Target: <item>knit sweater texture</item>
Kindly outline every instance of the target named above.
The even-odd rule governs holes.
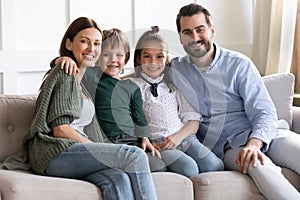
[[[45,174],[45,170],[53,158],[77,142],[71,139],[59,138],[53,136],[52,127],[65,124],[70,124],[74,119],[79,117],[82,107],[83,99],[76,75],[70,76],[62,71],[59,66],[55,66],[51,71],[43,83],[38,97],[36,103],[34,115],[32,122],[23,140],[22,148],[18,154],[11,156],[5,160],[4,167],[8,169],[15,169],[28,170],[32,169],[35,173],[43,175]],[[104,142],[103,135],[95,117],[89,125],[85,127],[85,131],[90,139],[95,142]]]

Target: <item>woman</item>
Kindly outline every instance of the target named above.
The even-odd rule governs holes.
[[[89,94],[81,84],[81,81],[87,67],[93,66],[99,57],[101,50],[102,32],[96,22],[88,18],[82,17],[75,20],[68,28],[62,40],[60,48],[60,55],[71,57],[79,67],[79,72],[75,75],[69,76],[62,71],[58,66],[49,71],[46,78],[43,83],[36,104],[35,114],[31,125],[24,139],[24,144],[22,150],[18,155],[8,158],[4,164],[7,169],[31,169],[37,174],[78,179],[89,181],[99,186],[103,191],[104,199],[117,199],[113,191],[105,187],[101,187],[106,184],[101,179],[104,169],[109,177],[111,170],[118,172],[122,186],[127,187],[132,184],[132,188],[116,191],[123,194],[118,199],[156,199],[156,195],[150,171],[147,157],[142,149],[132,146],[101,143],[103,140],[102,134],[95,118],[95,110]],[[125,176],[120,171],[124,171],[129,177]],[[126,183],[130,180],[131,184]],[[133,194],[129,193],[133,190]]]

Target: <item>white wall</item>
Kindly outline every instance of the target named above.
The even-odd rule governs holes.
[[[136,40],[142,32],[154,25],[158,25],[165,35],[169,42],[170,50],[173,56],[182,55],[184,52],[179,44],[175,21],[178,10],[184,5],[193,2],[198,2],[208,7],[213,15],[216,31],[215,41],[220,45],[239,51],[249,55],[252,43],[252,33],[253,1],[229,0],[224,1],[216,0],[203,0],[199,1],[183,0],[117,0],[113,1],[101,0],[0,0],[0,93],[9,94],[37,94],[40,85],[44,74],[49,68],[49,64],[52,59],[58,55],[59,44],[64,32],[71,21],[80,16],[85,16],[93,18],[100,24],[103,29],[107,29],[117,27],[124,31],[128,34],[133,50]],[[131,59],[127,67],[131,69],[132,63]]]

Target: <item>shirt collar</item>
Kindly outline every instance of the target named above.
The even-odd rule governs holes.
[[[141,76],[145,79],[150,83],[158,83],[162,81],[164,76],[164,74],[162,74],[156,78],[154,80],[153,78],[149,76],[145,73],[142,71],[141,74]]]

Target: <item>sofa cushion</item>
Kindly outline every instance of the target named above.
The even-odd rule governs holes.
[[[300,178],[299,174],[298,174],[294,171],[291,170],[287,168],[282,168],[282,172],[283,174],[295,188],[299,191],[300,191]]]
[[[260,192],[257,188],[254,183],[249,176],[247,176],[239,172],[233,171],[224,171],[220,172],[208,172],[199,174],[191,177],[194,187],[194,193],[195,199],[237,199],[246,199],[265,200],[264,196]]]
[[[19,171],[1,170],[0,168],[0,178],[1,176],[0,186],[3,199],[11,200],[24,199],[28,199],[34,200],[41,199],[45,200],[62,199],[86,199],[97,200],[102,199],[102,194],[100,189],[94,185],[90,183],[83,181],[71,179],[60,178],[41,176],[32,174],[29,172]]]
[[[288,121],[289,126],[292,127],[292,110],[293,102],[294,86],[294,82],[295,78],[293,74],[289,73],[281,73],[277,74],[269,75],[262,77],[262,78],[265,85],[276,107],[277,111],[278,119],[284,119],[287,123]]]
[[[192,181],[188,178],[179,174],[168,172],[153,172],[152,175],[158,199],[168,199],[177,200],[175,199],[181,200],[185,200],[194,199],[193,186],[193,185]]]
[[[72,179],[50,177],[31,174],[30,172],[6,170],[0,169],[0,186],[3,199],[15,200],[22,199],[41,199],[45,200],[62,199],[66,200],[73,199],[78,199],[101,200],[102,198],[101,190],[93,184],[84,181]],[[167,172],[159,172],[155,173],[152,173],[155,187],[157,193],[158,199],[163,199],[184,200],[182,199],[190,200],[194,199],[192,181],[186,177],[178,174]]]
[[[0,95],[0,155],[0,163],[8,156],[16,153],[20,147],[22,139],[24,136],[31,122],[34,110],[35,103],[36,97],[34,96],[28,96],[6,95]]]

